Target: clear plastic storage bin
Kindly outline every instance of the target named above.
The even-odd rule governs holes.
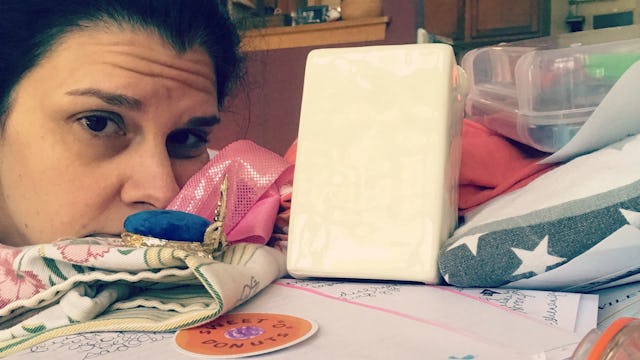
[[[467,73],[471,83],[471,90],[466,103],[466,116],[510,138],[545,152],[554,152],[567,143],[576,133],[602,100],[620,76],[634,63],[640,59],[640,25],[629,26],[587,31],[509,43],[475,49],[464,55],[461,65]]]

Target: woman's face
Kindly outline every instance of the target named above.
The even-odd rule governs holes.
[[[189,178],[207,162],[206,139],[219,118],[212,61],[202,49],[194,48],[180,56],[156,35],[139,31],[100,29],[74,32],[64,37],[35,68],[28,73],[14,90],[10,112],[0,138],[0,243],[17,246],[51,242],[61,237],[80,237],[95,234],[121,234],[124,218],[137,211],[166,207]]]

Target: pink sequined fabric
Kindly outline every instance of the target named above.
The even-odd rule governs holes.
[[[192,213],[213,220],[215,211],[220,194],[219,189],[226,173],[228,179],[227,208],[224,230],[229,242],[244,241],[258,243],[266,243],[272,233],[280,202],[280,190],[283,185],[292,184],[293,176],[293,166],[278,155],[247,140],[240,140],[226,146],[189,180],[178,195],[167,208]]]

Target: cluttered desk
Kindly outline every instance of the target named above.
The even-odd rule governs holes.
[[[596,323],[597,296],[554,292],[489,289],[465,289],[386,282],[353,282],[283,279],[277,281],[249,302],[233,312],[242,313],[281,313],[315,321],[318,325],[317,333],[300,343],[274,353],[262,355],[258,358],[295,359],[323,359],[330,357],[345,359],[431,358],[436,359],[519,359],[531,355],[554,351],[573,344]],[[157,358],[186,359],[193,358],[176,346],[173,333],[93,333],[70,335],[50,340],[10,358],[21,359],[113,359],[146,356]],[[214,336],[200,335],[203,343]],[[210,342],[210,348],[215,350],[215,344]]]
[[[640,109],[635,98],[640,80],[640,63],[631,62],[590,109],[574,134],[550,132],[559,138],[526,138],[529,147],[555,146],[552,151],[536,157],[525,184],[519,180],[462,210],[457,205],[458,185],[470,181],[463,176],[466,124],[475,120],[495,134],[512,135],[508,145],[537,129],[515,132],[504,128],[506,118],[516,122],[514,128],[532,121],[564,121],[566,114],[585,114],[583,101],[577,108],[529,112],[523,107],[499,114],[477,111],[480,101],[501,106],[515,100],[488,90],[487,82],[515,85],[515,77],[481,69],[489,60],[516,67],[519,57],[544,57],[546,85],[557,71],[582,70],[578,63],[599,50],[640,55],[640,42],[637,37],[603,45],[575,44],[560,50],[504,47],[473,54],[459,67],[446,44],[419,44],[316,50],[308,58],[296,160],[288,239],[279,249],[248,244],[231,245],[216,262],[168,249],[120,249],[117,243],[68,243],[105,254],[96,275],[52,255],[45,262],[56,278],[77,279],[48,297],[9,304],[0,310],[0,353],[12,359],[110,359],[148,356],[160,359],[252,357],[286,359],[586,359],[584,352],[609,350],[597,344],[598,334],[613,325],[619,333],[633,325],[616,321],[640,315],[640,264],[640,167],[636,161],[640,146]],[[68,316],[70,298],[99,297],[107,304],[87,320],[88,327]],[[107,257],[139,256],[148,268],[138,274],[108,268]],[[49,310],[67,316],[51,327]],[[591,62],[590,75],[609,76],[607,69],[595,70]],[[53,254],[52,245],[39,248],[39,254]],[[143,290],[129,292],[129,287],[149,286]]]

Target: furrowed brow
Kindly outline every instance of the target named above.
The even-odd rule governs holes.
[[[140,100],[126,95],[108,92],[97,88],[81,88],[79,89],[73,89],[66,92],[67,95],[78,96],[84,96],[97,98],[106,104],[138,111],[142,109],[144,103]]]
[[[216,125],[221,121],[219,117],[216,115],[212,116],[210,116],[194,117],[189,119],[186,125],[188,127],[212,127]]]

